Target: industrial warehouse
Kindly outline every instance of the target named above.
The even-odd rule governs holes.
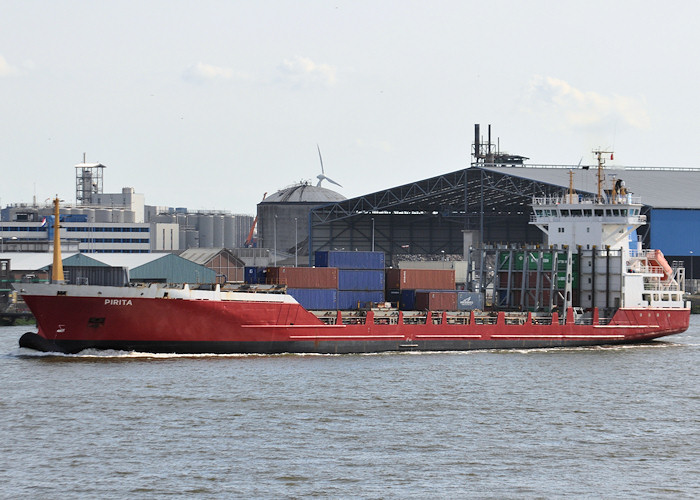
[[[314,252],[320,250],[375,250],[385,252],[389,266],[412,260],[466,260],[469,247],[534,245],[543,243],[543,233],[531,224],[533,198],[567,194],[571,188],[580,195],[596,194],[599,173],[592,165],[525,165],[527,158],[498,152],[490,139],[483,141],[476,125],[473,149],[473,162],[466,168],[349,199],[338,199],[339,194],[318,185],[300,184],[281,190],[258,205],[259,242],[263,247],[281,249],[307,265],[312,265]],[[609,193],[617,181],[624,182],[628,190],[642,200],[646,225],[641,227],[638,235],[645,245],[660,249],[671,260],[684,262],[688,278],[695,279],[693,258],[700,249],[700,204],[696,190],[700,176],[700,168],[636,167],[604,169],[603,189]]]
[[[64,250],[100,260],[99,266],[112,265],[107,255],[172,253],[213,271],[188,274],[187,282],[243,282],[244,267],[313,266],[316,251],[376,251],[385,253],[387,267],[457,269],[457,283],[466,289],[474,288],[467,270],[478,273],[482,288],[487,264],[472,259],[470,248],[512,248],[544,244],[543,233],[532,222],[532,198],[559,196],[572,192],[582,195],[594,195],[598,187],[598,171],[592,165],[526,165],[528,158],[501,152],[491,140],[490,126],[487,139],[482,138],[477,124],[472,149],[472,162],[465,168],[349,199],[321,185],[325,176],[316,185],[306,181],[275,192],[258,204],[256,217],[225,212],[192,212],[184,208],[146,206],[145,196],[125,187],[120,193],[103,193],[105,165],[84,161],[76,166],[76,205],[61,207],[61,239]],[[615,183],[622,182],[633,195],[641,197],[646,224],[637,235],[646,245],[661,249],[669,260],[684,262],[687,278],[694,279],[694,256],[700,246],[694,239],[700,228],[700,207],[695,191],[700,172],[698,168],[617,167],[604,169],[603,189],[610,193]],[[33,204],[13,204],[3,208],[0,230],[0,253],[12,269],[18,269],[17,252],[46,254],[52,250],[53,226],[51,209]],[[170,276],[160,274],[157,281],[172,282],[186,279],[176,264]],[[25,276],[39,276],[42,268],[22,270]],[[131,281],[148,278],[131,270]]]

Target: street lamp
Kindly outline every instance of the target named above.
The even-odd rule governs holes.
[[[277,221],[277,214],[275,214],[274,217],[273,231],[274,235],[274,265],[276,268],[277,264],[277,237],[276,233]]]
[[[693,281],[694,276],[693,269],[693,252],[694,251],[690,250],[690,258],[691,270],[690,274],[691,286],[691,293],[695,293],[694,280]]]

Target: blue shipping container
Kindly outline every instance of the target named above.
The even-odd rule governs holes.
[[[358,252],[346,251],[316,251],[315,256],[315,267],[336,267],[340,269],[366,269],[383,270],[385,267],[385,254],[381,252],[357,251]]]
[[[244,282],[247,284],[257,284],[257,268],[255,267],[245,267],[244,270]]]
[[[360,308],[366,308],[378,303],[384,302],[384,291],[338,291],[338,309],[345,310],[352,310],[358,308],[358,303]]]
[[[338,292],[334,289],[309,289],[287,288],[287,294],[293,296],[306,310],[338,310]]]
[[[358,270],[340,269],[338,272],[338,289],[352,291],[383,291],[385,288],[385,272],[382,270]]]
[[[246,266],[244,269],[244,283],[249,284],[266,284],[266,267],[258,267]]]
[[[416,290],[410,289],[404,289],[400,291],[400,295],[399,308],[402,310],[415,310],[415,294]]]

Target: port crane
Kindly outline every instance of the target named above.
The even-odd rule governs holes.
[[[254,219],[247,238],[244,244],[245,248],[250,248],[252,245],[253,237],[258,218],[257,213]],[[262,202],[266,198],[267,192],[265,192],[262,198]]]

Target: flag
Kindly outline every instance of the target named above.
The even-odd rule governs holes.
[[[47,220],[45,216],[42,220],[40,228],[41,227],[45,227],[47,224]]]
[[[614,158],[614,156],[612,152],[611,155],[610,160],[613,160]]]

